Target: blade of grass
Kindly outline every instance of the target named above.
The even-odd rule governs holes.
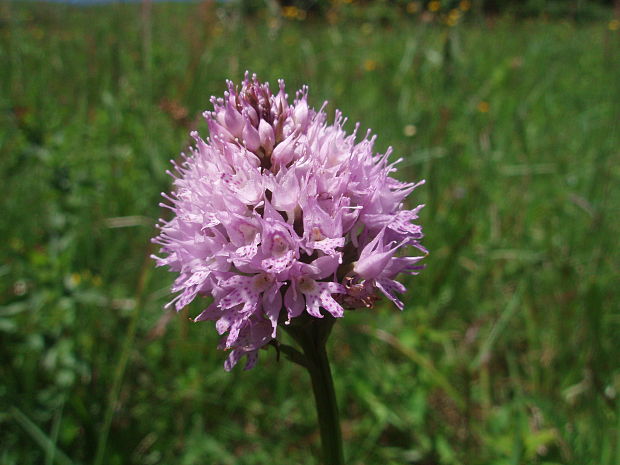
[[[464,410],[466,405],[465,401],[461,395],[451,384],[448,380],[434,365],[429,359],[414,349],[406,346],[400,342],[397,337],[381,329],[374,329],[362,324],[359,328],[361,332],[372,336],[386,343],[408,358],[412,361],[420,366],[429,373],[437,385],[441,387],[450,398],[452,399],[459,409]]]
[[[126,332],[121,352],[117,363],[112,386],[110,390],[102,427],[99,434],[94,462],[95,465],[101,465],[103,461],[111,424],[114,414],[115,406],[118,400],[123,378],[135,337],[138,322],[144,302],[145,291],[151,274],[150,251],[149,247],[144,259],[139,276],[136,292],[136,304]]]
[[[10,409],[10,413],[16,421],[32,438],[43,450],[48,460],[52,460],[61,465],[72,465],[73,463],[71,459],[62,451],[56,446],[55,439],[56,434],[53,434],[54,439],[51,438],[23,413],[17,408],[13,406]]]
[[[51,433],[51,439],[54,446],[57,442],[65,403],[63,399],[63,402],[56,413],[53,421]],[[54,448],[48,448],[46,452],[46,465],[53,465],[57,448],[53,447]]]
[[[512,318],[516,313],[519,307],[518,306],[522,296],[524,287],[524,279],[519,284],[498,320],[491,330],[488,336],[481,346],[480,350],[472,365],[472,369],[475,370],[479,368],[481,364],[487,360],[491,352],[493,346]]]

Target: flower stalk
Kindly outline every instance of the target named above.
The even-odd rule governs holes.
[[[321,438],[324,465],[344,465],[344,457],[342,439],[336,395],[326,350],[326,342],[336,319],[330,317],[320,319],[310,319],[304,324],[284,326],[286,330],[299,345],[303,351],[304,358],[302,363],[295,361],[306,368],[310,376],[314,395]]]

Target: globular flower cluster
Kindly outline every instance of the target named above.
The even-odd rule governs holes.
[[[346,121],[338,111],[333,124],[328,124],[324,106],[318,112],[307,106],[308,87],[297,92],[295,101],[290,104],[282,79],[275,96],[268,85],[247,74],[240,89],[230,82],[223,98],[212,98],[214,111],[204,113],[211,136],[205,140],[192,132],[196,144],[180,165],[175,163],[174,193],[165,196],[175,216],[169,221],[160,220],[160,234],[152,240],[161,246],[162,257],[154,257],[159,266],[167,266],[179,275],[171,290],[179,294],[169,303],[180,310],[200,295],[213,295],[213,301],[194,321],[213,320],[222,339],[219,348],[231,351],[224,367],[229,371],[243,356],[247,357],[246,370],[255,364],[259,349],[276,338],[278,326],[288,324],[305,313],[315,318],[342,317],[345,309],[370,307],[381,293],[402,309],[403,304],[396,294],[406,290],[395,278],[401,273],[415,274],[421,267],[418,263],[426,252],[419,242],[422,237],[422,227],[413,223],[423,205],[410,210],[403,207],[403,201],[420,183],[403,183],[391,177],[395,163],[388,164],[389,149],[385,154],[373,154],[374,137],[368,131],[361,141],[355,142],[357,129],[350,136],[342,129]],[[410,246],[422,252],[422,256],[406,256]]]

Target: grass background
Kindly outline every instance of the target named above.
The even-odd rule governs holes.
[[[341,410],[346,455],[350,464],[620,464],[620,277],[618,238],[620,234],[620,34],[608,17],[587,21],[471,17],[453,27],[400,15],[388,20],[344,14],[323,20],[290,21],[266,15],[246,18],[233,8],[202,4],[113,5],[79,8],[63,5],[3,2],[0,12],[0,177],[5,194],[0,200],[0,464],[315,464],[319,441],[308,378],[299,368],[265,350],[255,371],[225,373],[212,326],[188,322],[205,304],[198,301],[179,315],[162,312],[173,276],[154,267],[149,257],[161,190],[169,190],[168,161],[190,144],[189,129],[207,130],[199,114],[209,107],[208,96],[222,94],[226,77],[239,81],[245,68],[270,81],[284,77],[291,92],[307,82],[313,107],[329,99],[329,113],[336,108],[378,134],[377,149],[383,152],[390,144],[404,160],[398,175],[406,180],[428,179],[412,201],[426,204],[422,217],[429,254],[426,271],[407,283],[406,310],[401,313],[384,303],[371,310],[349,313],[335,328],[329,347]]]

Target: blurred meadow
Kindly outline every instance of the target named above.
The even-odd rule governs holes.
[[[329,344],[349,464],[541,464],[620,465],[620,23],[610,7],[579,1],[537,12],[492,12],[469,2],[363,2],[334,2],[319,11],[274,3],[131,3],[88,6],[4,1],[0,6],[0,180],[7,192],[0,199],[0,464],[212,464],[217,465],[316,464],[319,442],[309,380],[301,368],[265,350],[255,370],[225,372],[213,324],[189,322],[205,305],[205,298],[179,314],[163,311],[174,275],[153,266],[151,241],[156,220],[168,213],[158,206],[161,192],[170,190],[169,162],[188,146],[192,128],[207,134],[201,112],[210,108],[209,96],[223,94],[227,77],[239,83],[246,68],[268,82],[285,77],[289,93],[308,83],[312,106],[344,111],[351,131],[356,121],[378,134],[377,151],[393,145],[401,179],[427,181],[411,201],[426,204],[421,220],[430,252],[423,273],[409,281],[403,313],[384,302],[370,310],[350,312],[337,324]]]

